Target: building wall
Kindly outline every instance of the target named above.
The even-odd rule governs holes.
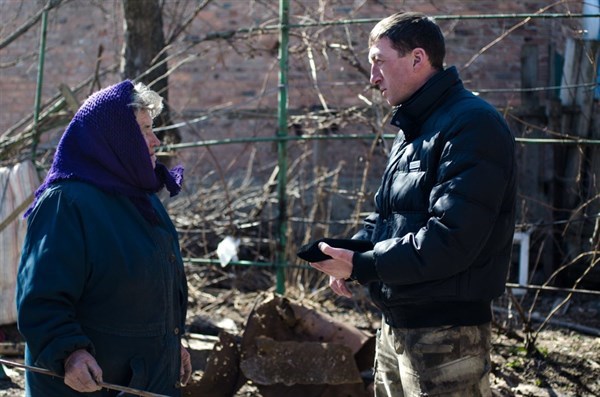
[[[290,0],[290,23],[303,24],[354,19],[361,23],[322,25],[290,29],[289,52],[289,114],[293,119],[324,108],[333,111],[370,108],[371,114],[356,112],[329,126],[317,117],[303,119],[289,134],[336,131],[341,134],[362,134],[395,131],[384,122],[389,108],[369,83],[367,36],[376,21],[397,11],[412,10],[435,16],[446,36],[447,54],[446,63],[457,67],[466,86],[503,111],[517,136],[546,137],[546,131],[528,127],[523,121],[560,130],[541,110],[557,94],[556,90],[544,90],[526,95],[518,91],[527,71],[530,87],[558,86],[566,39],[582,35],[580,19],[550,18],[466,18],[473,15],[581,12],[583,1],[418,0]],[[195,18],[186,31],[169,44],[169,105],[184,142],[214,139],[273,136],[277,130],[279,61],[278,12],[278,1],[215,0]],[[49,12],[42,98],[44,104],[57,95],[60,84],[74,88],[96,73],[114,66],[113,71],[98,76],[98,85],[77,91],[79,102],[94,90],[122,80],[118,72],[123,34],[121,0],[72,0]],[[328,218],[346,220],[359,199],[365,200],[361,210],[368,210],[386,160],[386,142],[375,145],[368,140],[289,142],[290,184],[296,188],[288,202],[306,213],[292,213],[292,217],[308,219],[315,178],[312,170],[326,160],[329,169],[341,169],[334,186],[327,186],[322,203]],[[276,169],[278,151],[274,142],[254,145],[239,143],[178,151],[175,156],[186,165],[186,189],[203,208],[191,209],[201,219],[195,227],[216,230],[230,218],[211,223],[201,216],[204,209],[212,220],[229,211],[210,207],[225,189],[243,186],[252,178],[268,192],[268,178]],[[555,168],[554,147],[519,144],[518,157],[522,175],[519,191],[519,225],[544,225],[532,243],[545,253],[532,255],[554,268],[551,246]],[[0,50],[0,141],[14,123],[32,115],[35,100],[40,34],[40,23]],[[0,44],[38,11],[47,0],[0,0]],[[181,19],[190,15],[197,2],[190,0],[167,0],[163,14],[167,41]],[[47,149],[40,163],[47,167],[63,126],[43,136],[41,149]],[[331,230],[314,224],[311,233],[327,235]],[[215,33],[236,32],[225,38],[206,39]],[[533,55],[532,68],[522,69],[522,61]],[[333,196],[336,205],[325,208]],[[294,233],[303,234],[302,223]],[[344,194],[333,192],[338,185]],[[278,214],[266,214],[273,220]]]
[[[276,30],[237,35],[229,40],[209,40],[192,46],[193,42],[211,32],[221,32],[245,28],[276,25],[278,21],[277,3],[268,6],[254,1],[216,1],[198,15],[187,33],[169,49],[172,67],[187,57],[188,61],[170,75],[171,107],[183,118],[217,108],[230,107],[253,109],[276,107],[278,68],[277,51],[278,39]],[[564,38],[578,29],[579,21],[560,19],[534,19],[521,26],[479,55],[481,50],[524,19],[438,20],[447,37],[447,64],[457,66],[467,87],[475,91],[502,88],[519,88],[521,48],[526,44],[538,45],[539,57],[538,84],[548,86],[552,52],[563,52]],[[59,84],[74,86],[95,73],[98,50],[102,47],[101,67],[118,64],[123,32],[120,2],[116,0],[104,1],[73,0],[49,12],[44,74],[43,102],[55,95]],[[323,101],[336,107],[365,105],[358,97],[359,93],[370,98],[375,94],[368,88],[368,78],[339,57],[340,46],[352,45],[362,69],[368,70],[366,39],[373,22],[352,25],[319,27],[300,30],[292,29],[290,41],[289,105],[293,110],[322,105],[310,79],[310,66],[304,49],[312,45]],[[387,0],[374,1],[332,0],[328,2],[305,0],[290,2],[290,21],[294,23],[383,17],[400,10],[418,10],[434,15],[461,15],[535,12],[553,3],[549,1],[513,1],[433,0],[428,2]],[[31,113],[34,105],[38,62],[40,23],[0,51],[0,131],[4,131],[19,120]],[[6,37],[38,11],[45,0],[0,0],[0,37]],[[188,15],[195,2],[166,1],[165,20],[167,37],[178,15]],[[482,93],[483,97],[500,107],[518,106],[521,101],[518,93]],[[578,12],[582,2],[568,2],[548,9],[548,12]],[[99,79],[103,86],[120,80],[119,74],[111,74]]]

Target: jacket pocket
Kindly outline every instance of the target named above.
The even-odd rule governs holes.
[[[427,182],[427,175],[425,171],[413,171],[409,172],[398,172],[395,176],[387,197],[392,212],[414,211],[419,211],[427,208],[428,204],[428,198],[431,188]]]
[[[148,378],[145,361],[142,357],[136,356],[131,359],[130,364],[131,371],[132,375],[128,387],[137,389],[142,390],[146,389],[148,384]],[[132,397],[135,395],[123,392],[118,394],[118,397]]]
[[[381,288],[382,292],[382,296],[388,306],[392,307],[397,305],[401,305],[430,302],[442,299],[445,300],[455,300],[459,298],[460,294],[460,281],[459,277],[452,277],[447,279],[430,281],[416,284],[406,285],[395,285],[383,284]]]

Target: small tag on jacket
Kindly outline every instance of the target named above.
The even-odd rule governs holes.
[[[416,161],[411,161],[409,164],[409,172],[416,171],[418,171],[420,168],[420,160],[414,160]]]

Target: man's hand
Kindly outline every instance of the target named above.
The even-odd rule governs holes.
[[[323,253],[332,257],[333,258],[319,262],[309,263],[312,267],[330,276],[330,280],[329,285],[336,294],[350,298],[352,294],[348,288],[345,280],[349,278],[352,272],[353,267],[352,262],[354,251],[340,248],[335,248],[323,242],[319,243],[319,248]]]
[[[338,295],[350,298],[352,297],[352,293],[348,287],[345,279],[337,279],[331,276],[330,275],[330,279],[329,284],[331,289]]]
[[[181,356],[180,379],[180,383],[182,387],[185,387],[189,381],[192,373],[191,357],[188,351],[181,345]]]
[[[79,349],[70,354],[65,361],[64,367],[65,373],[64,383],[73,389],[79,392],[91,392],[100,390],[101,388],[98,383],[102,381],[102,371],[94,357],[85,349]]]

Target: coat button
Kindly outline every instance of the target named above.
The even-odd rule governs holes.
[[[174,332],[175,335],[178,335],[180,331],[178,327],[176,327],[173,332]]]

